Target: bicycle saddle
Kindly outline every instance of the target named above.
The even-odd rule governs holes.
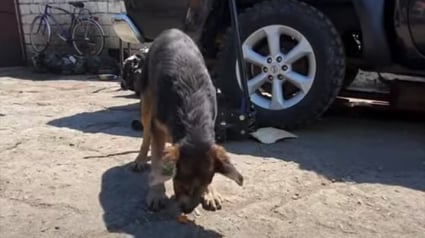
[[[68,2],[68,4],[73,6],[77,8],[84,8],[84,3],[80,1],[76,1],[72,2]]]

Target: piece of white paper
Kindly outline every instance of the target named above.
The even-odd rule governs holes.
[[[262,143],[267,144],[271,144],[276,142],[279,140],[291,138],[297,138],[297,136],[291,133],[284,130],[279,129],[271,127],[266,127],[268,128],[261,128],[251,134],[251,136],[252,136]]]

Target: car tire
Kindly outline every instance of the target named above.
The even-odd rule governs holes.
[[[355,67],[351,67],[347,66],[346,68],[344,81],[343,84],[343,88],[346,88],[350,86],[356,78],[359,72],[359,69]]]
[[[282,56],[293,60],[289,54],[299,43],[303,43],[296,52],[311,48],[312,52],[289,65],[292,80],[288,83],[289,73],[284,76],[275,74],[276,69],[283,64],[277,63],[278,58],[271,57],[275,65],[267,65],[268,71],[273,70],[273,78],[270,82],[266,82],[264,88],[256,89],[252,87],[251,99],[257,111],[257,122],[259,126],[270,126],[288,129],[294,129],[314,121],[322,115],[335,99],[343,84],[345,68],[345,57],[343,44],[336,29],[329,19],[320,11],[305,3],[293,0],[285,0],[259,3],[246,10],[238,16],[241,38],[248,70],[250,72],[249,81],[255,86],[255,70],[258,59],[250,59],[245,48],[248,44],[251,49],[256,49],[260,52],[265,41],[270,52],[260,54],[268,60],[271,53],[267,36],[268,32],[277,31],[280,37],[274,37],[280,39],[278,49],[282,52]],[[242,93],[236,69],[237,65],[233,31],[229,28],[224,37],[223,46],[218,55],[218,61],[215,69],[216,85],[223,93],[230,107],[240,105]],[[297,41],[294,47],[285,52],[284,44],[291,43],[291,39]],[[255,35],[264,30],[265,40]],[[299,86],[299,94],[295,92],[293,81]],[[280,84],[275,81],[276,77],[282,80],[282,86],[273,87]],[[289,101],[293,98],[284,98],[293,94],[297,101]],[[271,92],[268,99],[263,95],[267,95],[267,86]],[[274,95],[282,95],[282,101],[278,96],[274,96],[273,92],[279,92]],[[295,80],[294,72],[298,74],[297,78],[301,83]],[[282,66],[281,69],[288,73],[288,69]],[[294,68],[303,69],[297,73]],[[267,107],[267,100],[270,100],[270,107]],[[303,70],[308,72],[305,74],[299,73]],[[275,27],[280,30],[274,30],[269,27]],[[277,42],[270,36],[271,42]],[[261,71],[261,65],[260,72],[257,76],[266,72]],[[305,41],[310,45],[305,47]],[[301,99],[296,95],[303,95]],[[254,42],[258,37],[258,43]],[[314,70],[312,75],[311,66]],[[264,62],[262,57],[260,62]]]

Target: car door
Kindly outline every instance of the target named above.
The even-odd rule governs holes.
[[[131,18],[142,33],[145,38],[149,39],[153,39],[165,29],[174,28],[183,29],[188,6],[189,0],[124,0],[128,16]]]
[[[413,39],[414,43],[421,53],[425,55],[425,0],[410,0],[408,9],[409,21],[409,26],[411,35]]]

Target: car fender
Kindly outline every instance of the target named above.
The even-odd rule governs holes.
[[[372,66],[376,68],[384,67],[391,64],[391,53],[389,44],[385,30],[384,20],[385,4],[385,0],[352,0],[353,4],[355,8],[361,27],[363,43],[363,57],[367,64]]]

